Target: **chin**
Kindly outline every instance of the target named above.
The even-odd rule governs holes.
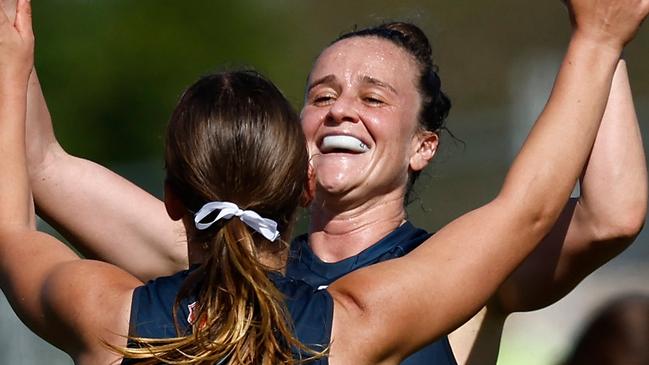
[[[334,196],[339,196],[337,195],[343,196],[352,189],[346,181],[333,180],[335,181],[323,180],[318,179],[317,183],[318,187],[317,189],[318,193],[323,193],[327,195]]]

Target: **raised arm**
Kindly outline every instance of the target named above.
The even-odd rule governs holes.
[[[339,354],[336,363],[355,358],[358,346],[383,350],[368,354],[365,359],[368,363],[397,361],[419,347],[456,327],[481,308],[518,264],[526,257],[550,230],[558,217],[591,151],[607,101],[615,68],[624,44],[631,39],[649,9],[649,1],[590,1],[575,0],[570,3],[575,26],[569,47],[548,102],[507,175],[503,188],[492,202],[451,222],[409,255],[354,272],[328,287],[335,301],[332,353]]]
[[[175,272],[187,266],[187,253],[183,226],[169,219],[161,201],[135,185],[104,167],[88,160],[75,157],[66,153],[56,139],[52,126],[51,117],[45,101],[35,69],[29,79],[27,110],[27,162],[30,181],[39,215],[59,230],[81,252],[90,258],[95,258],[112,263],[145,280]],[[16,0],[1,0],[3,8],[12,18],[15,12]]]
[[[9,20],[4,11],[0,11],[0,182],[0,249],[0,287],[19,317],[34,331],[52,343],[68,352],[80,364],[108,363],[120,357],[106,350],[101,339],[123,346],[126,340],[117,334],[127,334],[131,292],[134,287],[141,283],[126,273],[107,264],[80,260],[67,246],[52,237],[33,230],[30,219],[30,196],[26,163],[25,124],[27,83],[33,64],[33,34],[31,30],[31,11],[29,0],[18,0],[15,21]]]
[[[64,151],[54,137],[49,113],[35,71],[29,81],[27,122],[29,175],[38,214],[55,227],[81,252],[89,258],[94,258],[117,265],[143,280],[174,273],[187,267],[187,250],[183,226],[170,219],[161,201],[132,183],[102,166],[91,161],[70,155]]]
[[[647,181],[644,154],[627,75],[625,62],[620,60],[616,68],[606,109],[591,154],[581,178],[581,196],[570,200],[551,231],[534,251],[500,288],[485,310],[452,333],[449,337],[458,363],[470,364],[496,363],[505,318],[512,312],[542,308],[563,297],[587,275],[628,246],[642,227],[646,213],[647,193]]]
[[[504,313],[542,308],[563,297],[586,276],[626,248],[639,233],[645,221],[647,206],[647,172],[642,141],[634,106],[625,61],[620,59],[616,69],[608,102],[591,155],[581,178],[581,196],[577,199],[571,199],[554,228],[534,252],[514,273],[499,290],[497,304]]]

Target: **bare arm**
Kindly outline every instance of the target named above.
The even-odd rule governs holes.
[[[184,227],[168,217],[161,201],[137,186],[104,167],[93,162],[67,154],[57,141],[53,130],[51,117],[35,70],[30,74],[27,98],[27,165],[32,192],[39,215],[59,230],[85,257],[103,260],[123,268],[144,281],[160,276],[173,273],[188,266]],[[2,6],[11,19],[15,15],[16,0],[0,0]],[[33,205],[30,198],[32,227],[34,223]]]
[[[332,353],[331,360],[340,361],[354,359],[358,362],[357,345],[378,350],[364,355],[360,362],[395,361],[461,324],[484,305],[503,281],[549,231],[560,214],[564,204],[590,153],[605,109],[613,75],[623,44],[634,35],[634,31],[649,9],[649,2],[629,1],[606,1],[595,3],[574,1],[577,25],[550,98],[509,172],[501,191],[492,202],[453,221],[409,255],[354,272],[333,284],[329,289],[335,301]]]
[[[460,363],[474,364],[495,363],[498,355],[499,344],[505,319],[510,312],[541,308],[563,297],[586,276],[630,244],[643,225],[646,212],[647,186],[646,169],[641,139],[628,82],[625,62],[621,60],[615,72],[607,106],[588,162],[581,179],[581,198],[570,200],[551,231],[534,251],[500,288],[484,310],[452,333],[449,337],[456,357]]]
[[[606,110],[589,160],[581,179],[581,195],[579,199],[572,199],[551,232],[528,259],[514,273],[499,290],[497,303],[505,313],[542,308],[560,299],[576,286],[583,278],[626,248],[635,238],[644,224],[647,206],[647,172],[641,136],[633,103],[625,62],[621,60],[617,66]]]
[[[67,154],[54,139],[51,129],[51,121],[34,72],[30,81],[28,108],[28,152],[31,158],[43,156],[41,161],[28,160],[30,177],[38,214],[59,230],[88,258],[94,258],[117,265],[144,281],[160,276],[174,273],[187,267],[187,249],[183,226],[168,217],[164,205],[160,200],[113,172],[93,162]],[[44,146],[40,143],[45,139],[51,141]]]
[[[130,299],[133,288],[142,283],[120,270],[107,264],[80,260],[67,246],[50,236],[34,231],[30,219],[31,211],[25,148],[25,122],[27,83],[32,66],[33,54],[33,35],[31,31],[31,9],[28,0],[19,0],[15,21],[9,21],[4,11],[0,11],[0,179],[3,183],[0,187],[0,286],[17,314],[32,330],[69,353],[80,363],[107,363],[120,357],[109,352],[101,343],[100,338],[120,346],[126,344],[123,335],[127,334]]]
[[[187,267],[187,252],[183,227],[169,218],[160,200],[104,167],[87,160],[75,157],[66,153],[55,138],[50,115],[35,70],[30,75],[28,92],[27,127],[27,160],[29,177],[39,215],[62,232],[86,257],[107,261],[125,269],[142,280],[176,272]],[[3,6],[11,16],[17,0],[2,0]]]

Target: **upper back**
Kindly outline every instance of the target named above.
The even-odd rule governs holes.
[[[272,273],[271,278],[277,287],[285,297],[288,311],[294,326],[296,337],[304,344],[316,351],[322,351],[329,345],[333,312],[333,303],[327,291],[318,291],[301,281],[288,279]],[[176,295],[183,282],[191,271],[187,270],[171,276],[159,278],[149,282],[134,291],[130,319],[131,335],[152,338],[166,338],[178,336],[172,310],[176,299]],[[177,312],[177,320],[180,333],[188,334],[191,329],[190,324],[195,303],[195,297],[189,297],[181,300]],[[327,364],[327,359],[323,358],[309,364]],[[125,359],[122,364],[129,364],[135,362]],[[295,351],[295,356],[309,356]]]

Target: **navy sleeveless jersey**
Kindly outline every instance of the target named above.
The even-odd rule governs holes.
[[[333,314],[333,302],[328,292],[323,290],[319,291],[302,281],[290,279],[276,274],[271,274],[272,280],[285,297],[288,310],[292,320],[296,336],[302,343],[318,351],[322,350],[330,343],[331,329]],[[130,335],[148,338],[168,338],[177,336],[172,310],[177,294],[189,272],[183,271],[174,275],[153,280],[142,286],[135,289],[131,306]],[[189,319],[191,317],[193,298],[182,299],[177,314],[181,330],[190,330]],[[327,357],[308,363],[315,365],[328,365]],[[136,360],[124,359],[121,364],[137,364]],[[296,358],[301,355],[296,353]]]
[[[335,263],[326,263],[320,260],[310,249],[306,235],[298,236],[291,245],[291,252],[287,269],[287,277],[304,281],[316,288],[323,289],[337,279],[357,269],[383,261],[405,255],[424,242],[431,234],[415,227],[410,222],[406,222],[379,241],[357,255]],[[457,365],[447,337],[444,337],[427,346],[405,359],[401,364],[406,365]]]

